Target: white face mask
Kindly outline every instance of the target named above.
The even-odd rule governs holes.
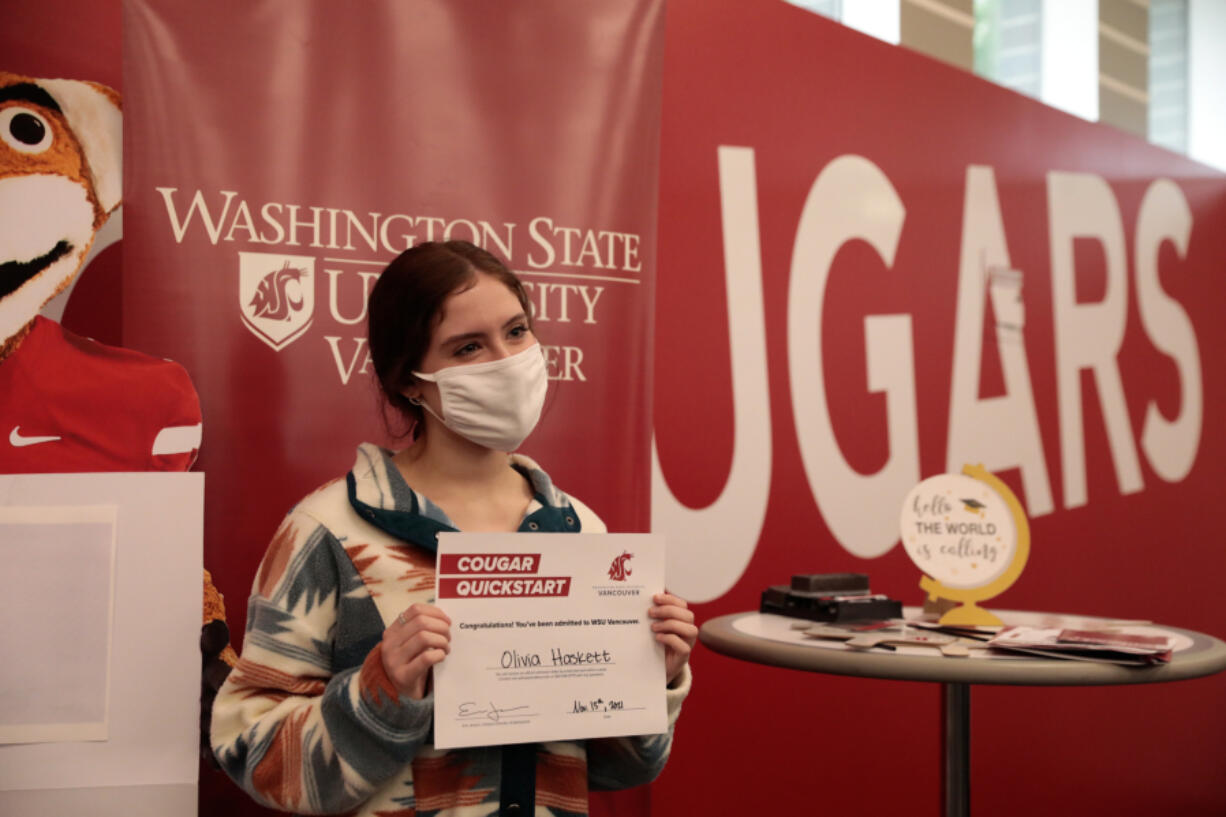
[[[441,418],[420,398],[411,399],[451,430],[477,444],[498,451],[513,451],[526,439],[538,422],[547,390],[547,370],[542,348],[538,343],[512,356],[493,361],[446,367],[429,374],[413,372],[413,376],[438,384],[442,414]]]

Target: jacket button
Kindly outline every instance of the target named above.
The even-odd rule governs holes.
[[[531,521],[528,525],[529,529],[535,531],[539,530],[539,525],[536,521]],[[516,804],[511,804],[514,806]],[[515,807],[518,808],[518,806]]]
[[[518,803],[511,803],[506,808],[503,813],[509,817],[513,817],[515,815],[521,815],[522,809]]]
[[[567,526],[574,526],[575,522],[574,518],[571,516],[566,516],[565,519]]]

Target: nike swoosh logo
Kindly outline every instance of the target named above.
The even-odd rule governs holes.
[[[10,444],[15,447],[23,447],[41,443],[57,441],[63,439],[59,436],[26,436],[19,433],[19,426],[14,426],[10,434],[9,439]]]

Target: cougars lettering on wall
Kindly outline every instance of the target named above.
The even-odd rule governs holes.
[[[1226,256],[1225,176],[1112,129],[1075,118],[902,48],[889,46],[786,3],[678,0],[670,4],[662,143],[652,529],[670,535],[669,588],[699,602],[698,618],[756,608],[761,590],[799,572],[870,572],[874,589],[918,605],[920,576],[898,544],[898,516],[905,494],[923,477],[981,463],[1008,482],[1031,516],[1032,554],[1025,573],[996,605],[1161,621],[1223,635],[1215,578],[1226,568],[1215,511],[1226,472],[1226,441],[1208,431],[1226,419],[1223,260]],[[699,719],[689,745],[761,746],[760,723],[772,724],[769,752],[676,752],[653,794],[653,809],[702,813],[811,812],[814,730],[839,735],[841,752],[821,754],[825,780],[866,779],[863,761],[888,740],[893,756],[934,759],[891,770],[889,792],[844,786],[822,787],[822,810],[901,812],[938,799],[938,697],[930,687],[776,671],[696,651],[693,710],[737,700],[737,719]],[[999,816],[1062,810],[1075,796],[1079,814],[1108,815],[1170,812],[1172,791],[1194,812],[1226,810],[1214,759],[1226,746],[1225,677],[1190,684],[1123,689],[1110,696],[1016,689],[976,692],[975,769],[1010,768],[1010,779],[974,774],[976,809]],[[754,787],[686,785],[710,777],[770,781]],[[1014,779],[1043,780],[1017,798]],[[1156,783],[1119,788],[1120,777]]]

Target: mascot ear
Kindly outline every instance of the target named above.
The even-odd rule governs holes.
[[[57,79],[52,80],[40,79],[35,82],[55,99],[82,148],[96,197],[104,213],[110,213],[120,203],[122,196],[122,115],[119,96],[114,90],[96,83]]]

